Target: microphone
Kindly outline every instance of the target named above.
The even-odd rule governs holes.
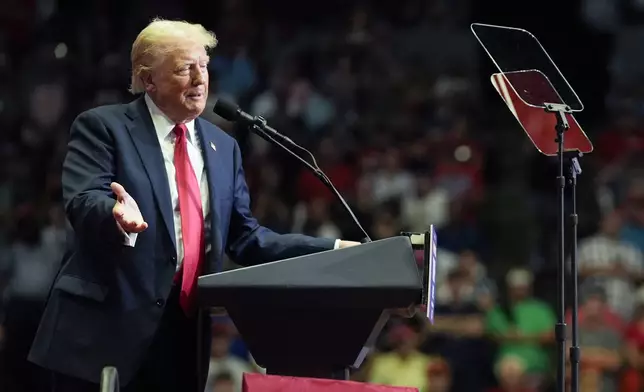
[[[299,145],[267,124],[266,120],[260,116],[253,116],[243,111],[236,104],[220,99],[218,99],[213,108],[213,112],[226,120],[239,123],[249,129],[262,138],[270,143],[278,146],[287,152],[302,163],[337,197],[353,220],[356,225],[365,236],[361,242],[364,243],[372,241],[347,203],[328,177],[318,166],[314,156],[310,151]],[[295,148],[305,152],[312,158],[313,165],[299,155],[283,144],[283,142]]]
[[[213,112],[228,121],[240,123],[254,131],[257,126],[272,137],[277,138],[299,148],[296,143],[286,136],[281,134],[276,130],[266,124],[266,122],[261,116],[253,116],[242,110],[234,103],[220,99],[218,99],[214,105]],[[262,134],[258,136],[264,138]]]

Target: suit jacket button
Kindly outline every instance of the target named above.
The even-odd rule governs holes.
[[[163,307],[163,306],[165,302],[163,299],[159,299],[156,301],[156,305],[159,307]]]

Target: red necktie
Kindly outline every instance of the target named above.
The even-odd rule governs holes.
[[[187,129],[185,124],[177,124],[173,130],[176,135],[174,158],[174,163],[176,171],[176,180],[178,191],[179,206],[181,218],[181,228],[184,252],[184,258],[181,266],[182,272],[182,284],[179,302],[185,313],[190,314],[193,308],[196,291],[197,280],[205,250],[204,241],[204,222],[200,190],[196,175],[189,158],[187,147]]]

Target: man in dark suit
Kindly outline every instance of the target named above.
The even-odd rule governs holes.
[[[198,117],[204,109],[208,90],[208,50],[216,45],[216,37],[201,26],[182,22],[155,20],[139,34],[132,48],[132,91],[143,95],[129,104],[95,108],[79,115],[72,125],[62,180],[66,212],[74,231],[74,237],[55,281],[29,357],[31,361],[53,371],[54,391],[96,391],[103,366],[117,366],[125,391],[203,391],[208,360],[208,347],[199,347],[197,341],[208,343],[208,317],[203,317],[195,305],[197,275],[220,271],[224,252],[237,262],[245,265],[270,261],[357,244],[353,242],[315,238],[295,234],[279,235],[260,225],[251,215],[249,195],[242,166],[240,150],[235,140],[210,123]]]

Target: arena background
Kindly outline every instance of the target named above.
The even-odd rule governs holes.
[[[251,113],[265,115],[273,126],[311,149],[340,191],[346,196],[373,239],[437,225],[440,248],[437,325],[431,326],[423,319],[393,320],[383,334],[378,351],[354,377],[358,380],[420,387],[422,391],[544,391],[552,389],[556,251],[556,160],[540,157],[488,81],[495,69],[468,28],[471,21],[522,27],[537,35],[586,106],[577,118],[594,143],[595,151],[582,159],[583,172],[578,187],[580,255],[582,274],[582,391],[641,391],[644,337],[640,307],[644,293],[638,289],[644,278],[644,174],[642,170],[644,95],[644,2],[636,0],[568,0],[556,2],[437,0],[359,1],[273,1],[5,0],[0,1],[0,289],[3,293],[0,391],[47,391],[48,376],[24,360],[65,242],[66,224],[61,206],[60,171],[70,122],[82,111],[98,105],[129,101],[129,49],[137,33],[155,16],[199,22],[216,33],[220,41],[210,65],[210,108],[218,96],[233,100]],[[315,179],[288,156],[208,112],[203,115],[235,135],[243,147],[254,212],[260,221],[273,230],[359,240],[360,235],[338,202]],[[209,390],[220,392],[238,390],[241,372],[258,370],[227,319],[213,314],[214,341]]]

